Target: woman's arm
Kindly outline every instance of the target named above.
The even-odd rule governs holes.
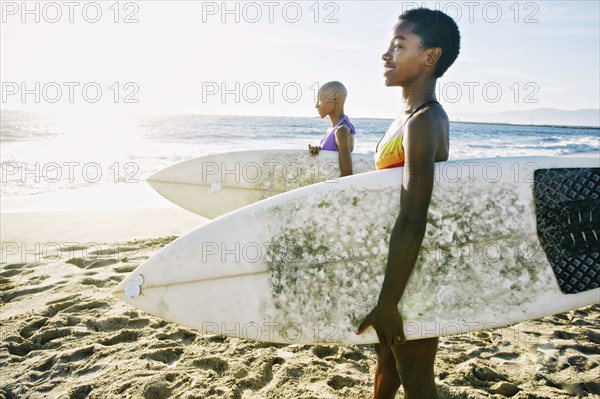
[[[401,316],[398,311],[398,305],[417,259],[426,228],[428,208],[433,188],[434,176],[434,165],[440,131],[438,122],[424,113],[411,119],[405,127],[404,135],[405,163],[401,193],[401,210],[392,231],[385,277],[377,305],[360,326],[358,331],[359,335],[371,325],[375,328],[382,346],[394,345],[405,341]]]
[[[335,135],[335,139],[338,149],[338,155],[340,171],[340,177],[351,175],[353,174],[352,166],[351,145],[350,141],[351,139],[351,132],[346,126],[342,125],[336,130]]]
[[[378,302],[385,305],[392,304],[396,307],[404,291],[408,279],[416,261],[426,227],[428,209],[433,187],[434,177],[434,166],[437,140],[431,130],[427,120],[414,118],[404,137],[405,163],[401,193],[401,210],[393,229],[390,241],[390,249],[386,271],[386,275]]]

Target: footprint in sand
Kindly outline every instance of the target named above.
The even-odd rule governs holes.
[[[317,345],[312,348],[312,353],[316,356],[321,359],[331,356],[335,355],[339,352],[337,348],[338,347]]]
[[[25,271],[29,269],[33,268],[37,266],[37,264],[27,263],[15,263],[13,264],[8,264],[1,267],[5,270],[14,270]]]
[[[36,349],[38,349],[37,346],[36,346],[29,342],[19,344],[9,343],[6,347],[6,348],[10,355],[21,357],[27,356],[30,352]]]
[[[112,276],[104,279],[93,278],[91,277],[86,277],[80,280],[78,284],[85,285],[89,285],[94,286],[98,288],[105,288],[107,285],[111,287],[122,280],[121,277]]]
[[[110,307],[106,301],[90,300],[87,298],[80,298],[80,303],[69,307],[63,310],[66,313],[76,313],[85,310],[91,310]]]
[[[7,291],[12,290],[16,287],[15,286],[11,280],[7,278],[3,277],[0,276],[0,292],[5,292]]]
[[[66,365],[71,369],[76,371],[78,367],[77,362],[85,361],[94,354],[94,345],[90,345],[85,347],[76,349],[60,355],[53,354],[49,356],[45,357],[38,361],[32,366],[32,370],[43,372],[58,368],[62,368]]]
[[[600,345],[600,332],[595,331],[593,330],[589,329],[584,332],[584,336],[586,340],[590,342],[595,344]]]
[[[590,359],[586,356],[582,355],[571,355],[567,357],[566,362],[569,365],[579,372],[585,372],[594,368],[598,366],[598,363]]]
[[[47,344],[57,339],[63,338],[69,336],[73,334],[73,329],[68,327],[63,328],[49,328],[39,332],[31,336],[31,341],[36,344],[42,345],[44,349],[48,349]]]
[[[223,375],[229,368],[229,363],[226,361],[217,357],[206,357],[204,358],[196,359],[192,361],[192,366],[204,370],[211,370],[215,372],[220,375]]]
[[[29,274],[33,272],[31,271],[23,271],[19,269],[21,268],[14,268],[12,269],[8,269],[4,271],[0,272],[0,277],[3,277],[7,278],[15,276],[21,274]]]
[[[116,266],[112,269],[117,273],[128,273],[133,271],[134,270],[138,267],[138,264],[123,264],[125,265]]]
[[[496,352],[498,353],[494,353],[482,356],[482,358],[494,360],[492,359],[498,359],[504,361],[511,361],[516,359],[520,357],[521,355],[515,352]]]
[[[80,302],[80,295],[71,295],[66,297],[60,298],[46,303],[47,306],[39,311],[39,314],[46,317],[53,317],[60,312]]]
[[[105,339],[99,341],[100,344],[106,346],[111,346],[119,344],[137,341],[142,334],[140,331],[127,329],[121,331],[117,334]]]
[[[160,362],[168,365],[172,364],[180,359],[184,351],[184,349],[178,346],[174,346],[170,347],[146,352],[141,355],[141,359],[148,359]]]
[[[457,365],[468,361],[472,358],[463,352],[457,354],[453,355],[448,355],[445,360],[447,364]]]
[[[572,346],[572,348],[586,355],[600,355],[600,346],[596,345],[581,344],[577,344]]]
[[[193,344],[197,337],[197,333],[184,329],[178,328],[175,332],[169,333],[158,333],[156,336],[157,339],[162,341],[167,340],[180,342],[186,345],[190,345]]]
[[[41,318],[31,319],[20,329],[19,333],[22,337],[27,339],[31,337],[35,332],[39,330],[44,326],[45,326],[49,319],[46,316]]]
[[[165,399],[171,397],[171,390],[163,380],[156,378],[145,383],[142,392],[142,397],[145,399]]]
[[[269,384],[274,379],[274,366],[283,364],[286,362],[283,358],[276,356],[267,356],[257,359],[252,359],[252,361],[245,361],[246,365],[250,367],[250,371],[246,377],[238,380],[237,383],[238,387],[242,390],[248,389],[259,390]],[[284,374],[286,379],[291,380],[298,380],[303,373],[303,371],[300,367],[287,365],[283,367],[279,372]]]
[[[567,393],[571,396],[576,397],[589,397],[588,393],[589,394],[593,394],[600,395],[600,383],[596,381],[587,381],[589,382],[566,383],[561,385],[561,389]]]
[[[355,361],[366,360],[368,357],[364,354],[365,350],[366,349],[362,349],[353,347],[347,347],[342,350],[342,355],[341,353],[342,358]]]
[[[10,342],[7,346],[7,350],[11,355],[23,357],[28,355],[32,351],[51,351],[61,346],[64,342],[55,343],[53,341],[70,336],[74,336],[74,330],[70,327],[49,326],[47,323],[48,319],[41,319],[43,320],[31,322],[20,331],[23,335],[21,339],[15,343]]]
[[[73,388],[69,391],[69,399],[84,399],[88,397],[92,390],[92,386],[88,384],[84,384]]]
[[[88,277],[86,277],[79,281],[79,284],[84,285],[90,285],[94,286],[98,288],[103,288],[109,280],[105,279],[96,279]]]
[[[76,349],[70,352],[61,355],[58,362],[67,363],[72,363],[81,361],[85,360],[91,356],[95,353],[95,349],[94,345],[89,345],[84,347]]]
[[[27,296],[38,293],[50,290],[61,285],[54,283],[56,284],[52,284],[36,287],[21,289],[14,289],[4,293],[1,298],[2,302],[7,303],[19,298],[23,296]]]
[[[206,337],[205,336],[205,340],[210,343],[225,343],[229,341],[229,337],[226,336],[221,334],[216,334],[218,335],[214,335]]]
[[[552,335],[554,339],[555,338],[563,340],[569,340],[576,339],[578,335],[579,334],[572,333],[562,330],[555,330]]]
[[[121,262],[125,263],[129,263],[135,265],[136,267],[140,265],[150,257],[148,256],[139,256],[133,257],[127,256],[123,258],[122,257]]]
[[[94,331],[107,332],[125,329],[142,329],[149,325],[151,319],[145,318],[140,318],[136,315],[135,317],[114,316],[110,317],[91,320],[86,322],[87,327]]]
[[[489,367],[485,366],[473,365],[472,370],[471,368],[471,373],[477,380],[482,381],[492,382],[505,381],[509,379],[495,370]]]
[[[347,376],[335,375],[328,379],[327,384],[328,385],[335,390],[340,390],[346,387],[350,388],[356,385],[361,384],[361,381]]]
[[[86,269],[91,269],[103,267],[114,264],[120,262],[116,259],[109,258],[105,259],[99,259],[77,258],[72,258],[68,260],[67,259],[66,263],[72,264],[78,267]]]
[[[44,357],[40,360],[35,363],[34,364],[31,368],[33,370],[41,372],[45,372],[51,369],[56,363],[58,358],[56,354],[52,354],[52,355]]]

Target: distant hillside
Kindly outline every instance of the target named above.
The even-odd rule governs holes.
[[[547,108],[525,111],[510,111],[498,113],[483,114],[457,113],[452,113],[450,117],[452,121],[477,122],[486,122],[534,125],[556,125],[579,126],[587,126],[600,127],[600,109],[563,110]]]

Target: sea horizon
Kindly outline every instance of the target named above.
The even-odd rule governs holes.
[[[131,114],[137,118],[146,117],[188,116],[215,117],[232,117],[285,118],[327,119],[314,115],[280,115],[258,114],[239,114],[231,113],[231,114],[183,112],[141,112]],[[533,126],[538,127],[572,128],[581,129],[600,129],[600,125],[574,124],[533,123],[521,123],[494,121],[482,121],[460,120],[450,118],[449,123],[459,123],[485,125]],[[2,112],[31,114],[41,116],[47,116],[52,114],[52,112],[20,109],[1,109]],[[394,117],[359,116],[348,114],[351,118],[365,120],[371,120],[392,121]],[[589,109],[567,110],[558,110],[560,111],[580,111]],[[597,110],[600,115],[600,109]]]

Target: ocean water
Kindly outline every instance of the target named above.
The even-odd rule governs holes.
[[[74,126],[66,119],[62,121],[27,112],[15,111],[2,111],[0,120],[1,194],[4,199],[26,196],[112,183],[138,183],[157,171],[174,163],[210,154],[241,150],[264,149],[306,149],[308,144],[317,144],[329,125],[327,119],[304,117],[171,115],[140,116],[122,122],[108,118]],[[450,159],[457,159],[520,156],[559,155],[600,150],[600,129],[463,123],[453,122],[451,126]],[[356,119],[349,115],[356,127],[355,152],[372,154],[377,143],[391,122],[391,119]]]

